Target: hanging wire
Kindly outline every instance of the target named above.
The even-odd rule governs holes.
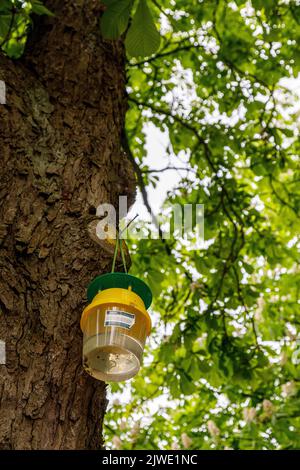
[[[113,273],[115,269],[116,262],[118,250],[120,249],[120,252],[124,269],[125,273],[127,273],[126,257],[123,248],[123,243],[122,234],[129,226],[138,216],[138,214],[136,214],[134,218],[130,220],[126,227],[120,232],[116,231],[116,241],[114,253],[113,258],[111,273]]]
[[[125,272],[126,274],[127,272],[126,260],[125,255],[123,249],[123,239],[121,238],[119,238],[120,251],[121,255],[124,268]]]
[[[116,237],[116,241],[113,259],[111,272],[113,273],[115,269],[116,261],[118,250],[119,248],[120,250],[123,266],[124,266],[125,273],[127,273],[127,269],[126,260],[124,252],[122,245],[123,245],[123,241],[118,232],[117,233]]]
[[[117,231],[116,237],[116,241],[114,254],[113,259],[111,272],[113,273],[115,269],[115,267],[117,255],[119,243],[119,234]]]

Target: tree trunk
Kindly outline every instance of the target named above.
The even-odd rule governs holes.
[[[86,302],[85,291],[87,285],[94,276],[109,269],[111,260],[89,236],[87,226],[98,205],[107,201],[117,206],[118,195],[128,195],[132,201],[134,190],[133,170],[120,147],[120,139],[126,110],[124,52],[122,41],[108,42],[100,38],[99,17],[103,8],[98,0],[52,0],[43,2],[55,13],[55,17],[38,17],[22,59],[14,62],[0,55],[0,78],[6,82],[6,105],[0,105],[1,200],[0,243],[0,339],[6,343],[6,365],[0,365],[0,449],[95,449],[103,447],[102,424],[106,405],[105,384],[94,380],[82,370],[82,336],[79,325],[80,316]]]

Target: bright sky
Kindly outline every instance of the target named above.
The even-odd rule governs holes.
[[[147,144],[146,142],[147,155],[144,162],[151,169],[158,170],[171,165],[166,150],[169,143],[169,140],[167,132],[163,133],[151,123],[146,127]],[[175,187],[182,177],[187,172],[180,170],[168,170],[156,175],[160,177],[155,189],[151,184],[147,189],[148,199],[151,207],[155,215],[159,214],[160,208],[167,196],[167,192]],[[149,215],[142,198],[140,191],[138,191],[136,202],[129,212],[128,218],[129,220],[137,214],[139,214],[139,220],[149,220]],[[185,165],[185,161],[175,157],[172,157],[172,166],[181,167]]]
[[[147,143],[146,145],[147,155],[144,162],[151,169],[161,169],[171,164],[166,150],[169,144],[169,140],[167,132],[162,132],[151,123],[146,128]],[[187,172],[180,170],[168,170],[162,173],[158,173],[159,179],[155,189],[151,184],[147,189],[148,199],[151,207],[155,215],[159,214],[160,208],[167,196],[168,191],[172,190]],[[299,126],[300,120],[300,75],[296,78],[285,78],[281,80],[280,84],[294,92],[299,97],[289,109],[289,113],[298,111],[299,119],[299,123],[294,123]],[[142,198],[140,191],[138,191],[137,198],[128,215],[128,221],[137,214],[139,214],[139,220],[149,220],[149,215]],[[184,155],[180,157],[172,156],[171,166],[181,167],[185,166],[186,159]]]

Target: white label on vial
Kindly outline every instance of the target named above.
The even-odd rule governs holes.
[[[116,326],[124,328],[129,329],[134,325],[135,321],[135,316],[134,314],[119,310],[106,310],[105,315],[104,327],[105,326]]]

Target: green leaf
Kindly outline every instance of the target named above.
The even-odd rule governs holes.
[[[250,264],[249,264],[245,262],[244,262],[243,266],[245,270],[248,274],[252,274],[254,271],[253,265],[252,267]]]
[[[134,17],[131,25],[128,31],[125,43],[128,54],[133,57],[146,57],[156,52],[160,44],[160,35],[156,27],[147,3],[146,0],[140,0]]]
[[[0,18],[0,37],[5,37],[9,29],[10,24],[11,20],[11,15],[1,15]]]
[[[180,375],[180,386],[181,390],[184,395],[190,395],[195,392],[196,388],[196,387],[194,383],[191,378],[184,373]]]
[[[32,12],[36,14],[41,15],[55,16],[53,13],[38,0],[34,0],[32,3]]]
[[[268,11],[269,9],[270,11],[274,4],[274,1],[272,0],[252,0],[253,7],[256,9],[260,10],[264,8],[264,9]]]
[[[203,372],[205,373],[209,371],[209,367],[207,363],[204,361],[200,361],[198,358],[194,357],[193,357],[189,370],[189,374],[194,381],[196,381],[203,377]]]
[[[292,129],[284,128],[280,128],[280,130],[285,136],[289,137],[289,138],[294,136],[294,131]]]
[[[11,11],[12,5],[10,0],[1,0],[0,8],[0,12],[10,13]]]
[[[218,364],[219,368],[223,373],[225,377],[231,377],[233,374],[233,365],[231,359],[227,356],[223,354],[220,355]]]
[[[107,8],[102,17],[100,22],[102,34],[104,38],[111,39],[117,39],[125,30],[128,24],[131,9],[132,5],[132,0],[114,0],[111,2],[105,2],[108,4]]]

